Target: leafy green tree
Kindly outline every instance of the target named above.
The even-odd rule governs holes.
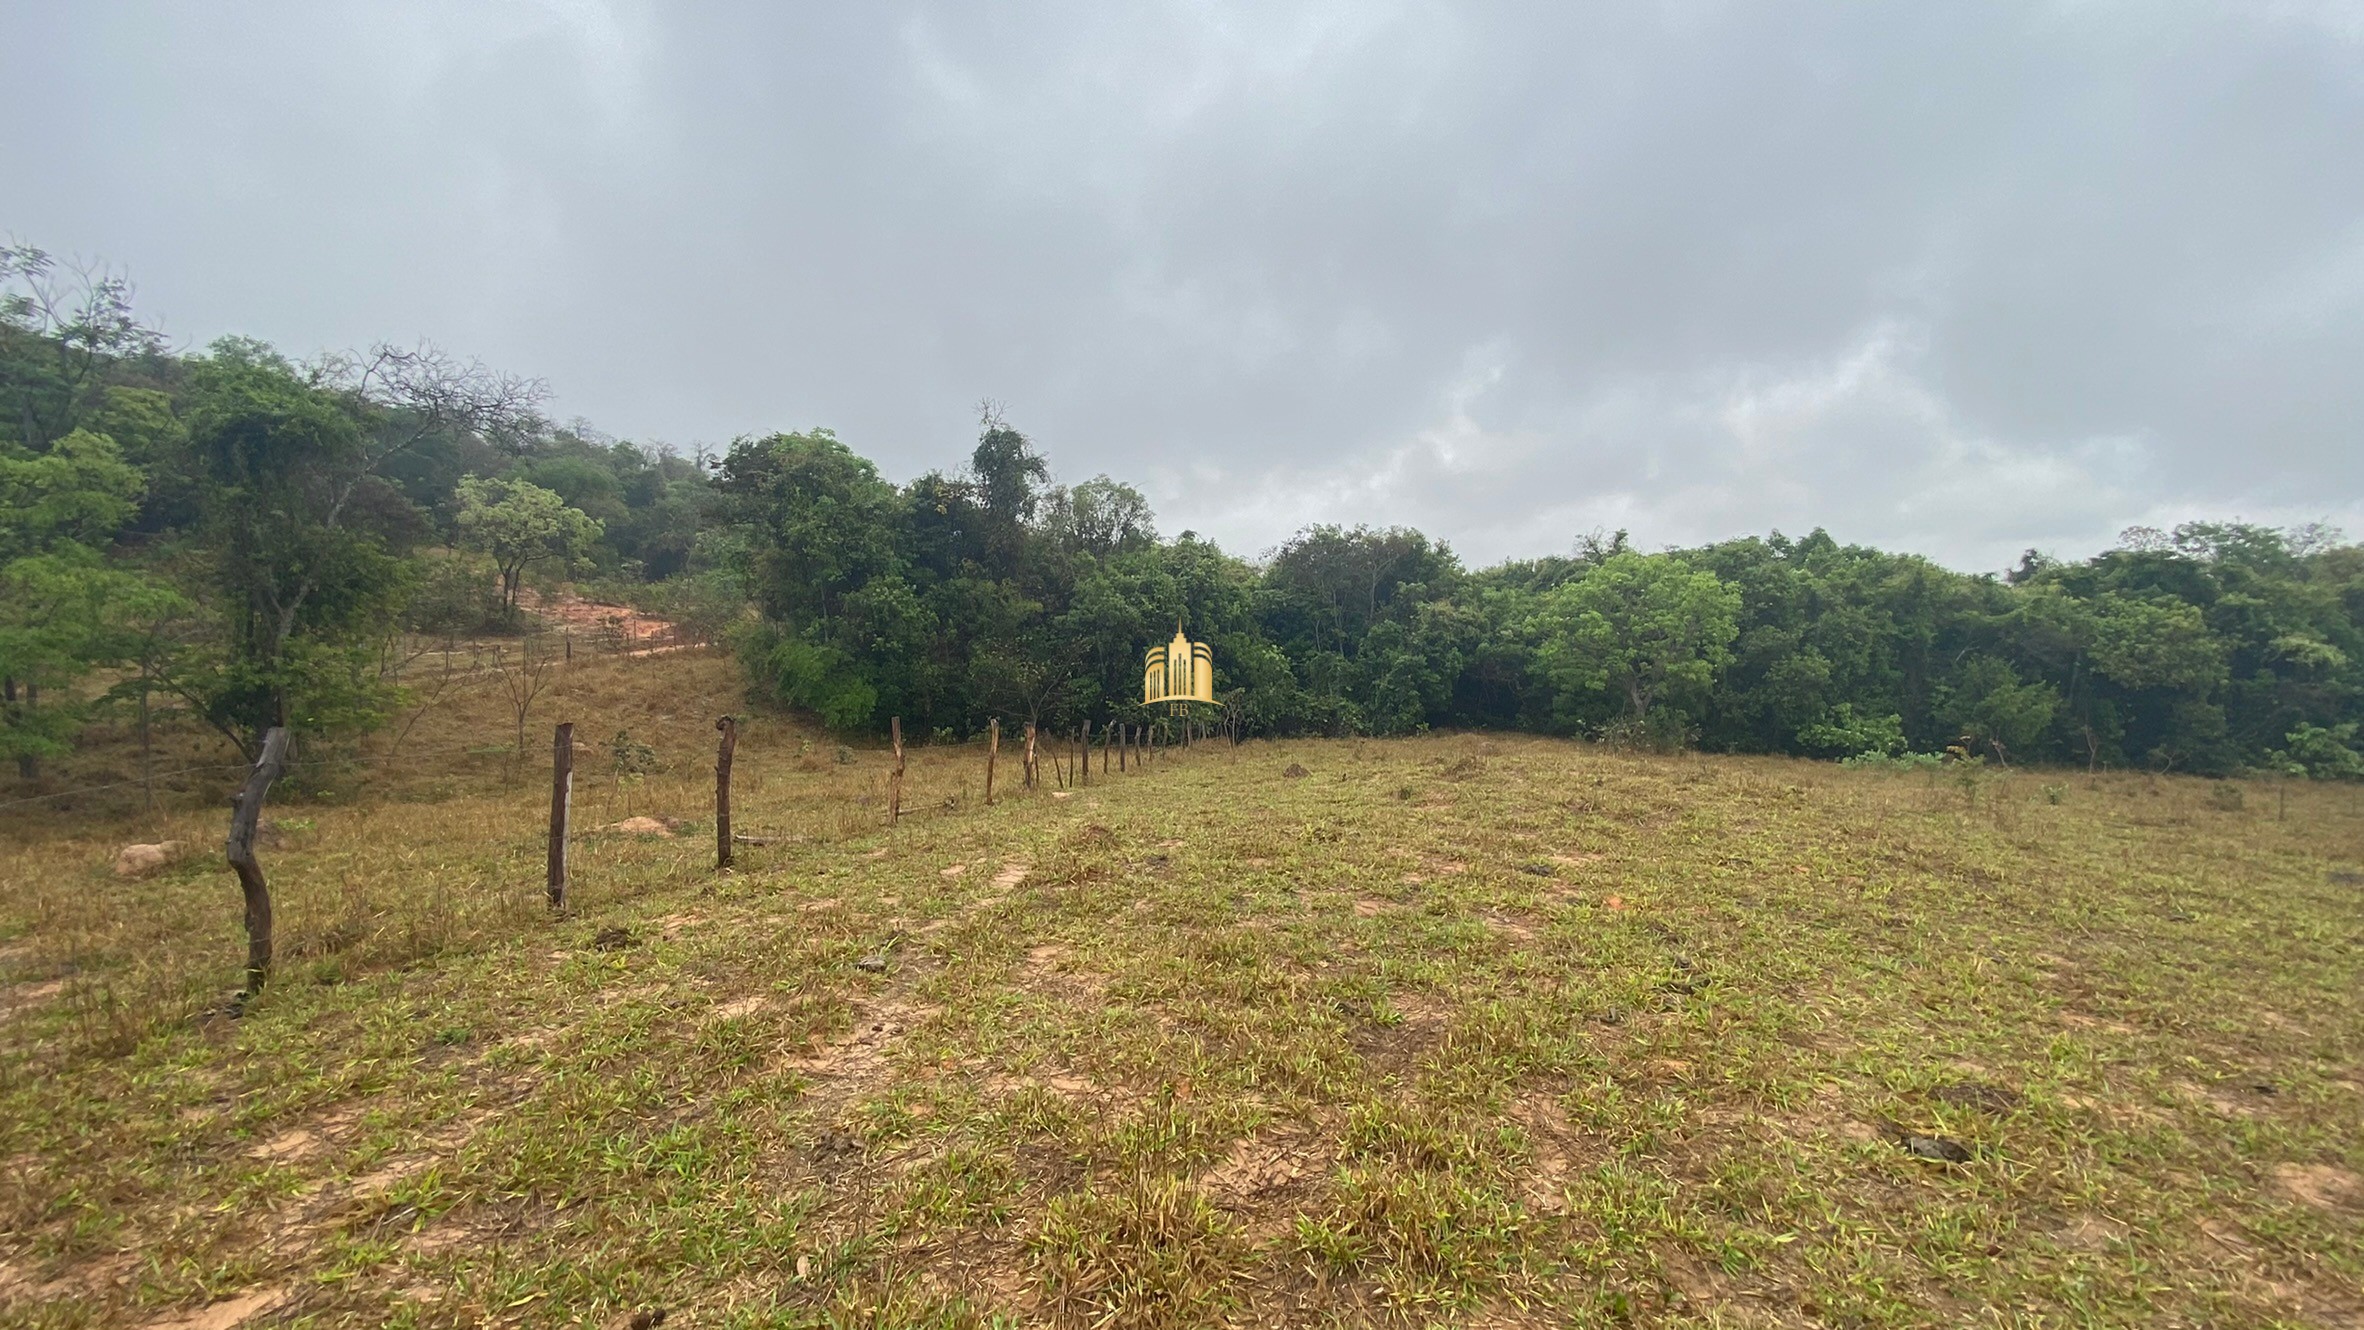
[[[2227,677],[2225,645],[2211,633],[2198,606],[2180,602],[2110,595],[2094,603],[2091,654],[2095,667],[2111,680],[2129,688],[2160,688],[2204,693]]]
[[[2272,754],[2276,766],[2296,768],[2316,780],[2364,780],[2364,752],[2360,752],[2357,745],[2359,725],[2356,721],[2328,727],[2302,723],[2285,737],[2285,748]]]
[[[44,453],[14,446],[0,446],[0,561],[49,550],[62,541],[103,548],[134,513],[146,480],[139,470],[125,462],[112,438],[78,429],[55,441]]]
[[[527,569],[539,563],[556,562],[569,570],[586,557],[603,530],[601,523],[569,504],[557,493],[527,481],[466,476],[456,486],[457,526],[464,543],[491,556],[500,577],[502,619],[515,622],[520,584]]]
[[[1157,542],[1154,520],[1148,501],[1136,488],[1101,475],[1072,487],[1056,487],[1044,498],[1044,535],[1054,548],[1066,554],[1105,558],[1121,551],[1141,549]]]
[[[225,338],[190,369],[189,442],[204,489],[203,529],[216,579],[227,649],[212,681],[209,714],[218,725],[251,741],[271,724],[344,729],[372,724],[395,691],[368,668],[373,640],[392,630],[413,569],[401,547],[424,527],[416,508],[382,472],[390,462],[440,434],[507,430],[522,425],[540,388],[426,351],[382,348],[359,360],[333,359],[300,369],[260,343]]]
[[[65,690],[109,657],[105,627],[109,604],[141,579],[108,566],[99,553],[133,512],[145,480],[139,471],[123,462],[110,438],[76,429],[39,454],[16,445],[0,445],[0,754],[15,758],[25,779],[37,778],[41,758],[65,753],[82,715]]]
[[[1900,716],[1894,713],[1872,714],[1861,712],[1854,702],[1840,702],[1831,706],[1826,718],[1801,727],[1798,733],[1799,742],[1818,756],[1852,757],[1870,754],[1893,756],[1905,750],[1907,743]]]
[[[1960,746],[1978,752],[1997,749],[2002,756],[2022,755],[2035,748],[2054,720],[2060,701],[2058,692],[2050,682],[2021,680],[2008,662],[1985,654],[1969,657],[1938,689],[1937,714],[1958,734]]]
[[[883,700],[900,714],[920,677],[935,624],[903,575],[904,500],[867,459],[857,456],[825,429],[801,434],[779,434],[736,441],[721,463],[719,490],[746,533],[751,562],[746,577],[766,622],[740,645],[743,659],[764,687],[783,702],[812,710],[832,726],[849,728],[873,722]]]
[[[760,608],[774,619],[800,623],[822,623],[844,613],[846,599],[874,577],[895,572],[901,562],[897,538],[901,504],[894,487],[880,478],[873,464],[853,453],[827,429],[801,434],[779,434],[736,442],[722,462],[720,489],[750,530],[756,553],[752,576]]]
[[[59,263],[53,256],[31,245],[0,245],[0,440],[37,453],[76,429],[103,391],[109,368],[129,359],[153,357],[161,350],[162,338],[134,315],[128,278],[100,267]]]
[[[0,754],[15,758],[22,778],[37,779],[40,759],[68,752],[81,718],[80,708],[60,700],[64,690],[98,662],[105,607],[116,579],[94,553],[70,543],[52,552],[19,558],[0,566],[0,676]]]
[[[1580,695],[1605,691],[1616,699],[1635,726],[1648,726],[1653,706],[1673,695],[1703,693],[1730,658],[1730,646],[1736,635],[1740,595],[1714,575],[1671,555],[1646,555],[1629,551],[1612,555],[1580,578],[1560,586],[1544,599],[1540,621],[1543,643],[1538,659],[1572,712]]]

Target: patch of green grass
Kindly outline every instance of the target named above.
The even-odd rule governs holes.
[[[53,820],[13,829],[1,886],[0,1307],[27,1325],[136,1324],[242,1293],[276,1293],[264,1316],[319,1324],[608,1323],[660,1306],[687,1324],[1938,1324],[2335,1325],[2364,1306],[2364,926],[2356,910],[2364,815],[2354,790],[2309,787],[2234,803],[2203,781],[1987,771],[1972,794],[1926,775],[1772,760],[1618,754],[1567,742],[1467,736],[1197,748],[1065,794],[998,787],[996,808],[954,797],[982,773],[976,749],[915,749],[909,808],[958,804],[885,828],[878,754],[829,762],[784,721],[742,730],[737,824],[787,835],[717,876],[705,840],[604,837],[578,848],[576,912],[555,922],[538,906],[540,793],[490,772],[429,802],[324,803],[265,861],[281,893],[283,964],[271,990],[234,1020],[217,1007],[237,978],[236,888],[201,862],[132,884],[105,875],[118,830]],[[702,749],[663,724],[620,681],[581,722],[650,737],[665,764],[633,796],[643,809],[705,817]],[[1959,1143],[1962,1163],[1916,1156],[1913,1137]],[[680,657],[640,679],[716,677]]]

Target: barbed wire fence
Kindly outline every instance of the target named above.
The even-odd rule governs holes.
[[[271,850],[278,824],[262,820],[263,803],[274,781],[308,769],[347,777],[366,772],[433,772],[491,760],[509,765],[509,784],[520,785],[522,744],[467,743],[405,748],[406,725],[383,754],[328,751],[311,757],[291,756],[283,732],[266,735],[257,760],[202,762],[119,780],[102,781],[0,800],[0,812],[68,801],[190,776],[221,776],[228,795],[233,773],[245,773],[244,787],[230,799],[230,818],[223,852],[227,866],[237,871],[246,895],[247,982],[237,1003],[259,994],[272,971],[274,930],[270,889],[257,849]],[[1061,798],[1100,782],[1152,770],[1216,731],[1184,719],[1088,722],[1057,732],[1036,722],[1023,722],[1017,788]],[[898,717],[891,719],[891,767],[873,773],[836,819],[837,840],[882,826],[891,830],[910,817],[934,817],[997,806],[994,784],[1002,728],[998,717],[990,722],[972,760],[987,795],[981,804],[970,801],[971,775],[962,775],[953,791],[920,803],[907,800],[909,773]],[[574,824],[576,766],[573,721],[561,721],[554,728],[545,892],[553,919],[569,917],[570,846],[582,833]],[[747,735],[728,714],[711,723],[720,736],[714,770],[715,873],[736,872],[738,848],[806,844],[829,838],[751,826],[736,830],[731,822],[733,758]],[[632,776],[616,758],[605,785],[611,815],[616,790]],[[456,652],[446,650],[440,676],[450,679]],[[520,706],[514,722],[523,734],[528,707]],[[496,649],[482,673],[503,668]],[[948,763],[938,760],[929,774],[940,777]],[[624,824],[611,823],[592,830],[612,832]],[[944,745],[926,745],[924,750],[941,755]]]

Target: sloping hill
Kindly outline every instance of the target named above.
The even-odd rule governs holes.
[[[739,748],[738,824],[779,837],[717,876],[707,826],[713,714],[734,704],[726,663],[695,654],[587,667],[534,724],[572,710],[587,750],[624,728],[661,749],[631,808],[692,820],[676,838],[590,834],[578,849],[575,914],[552,921],[538,905],[545,789],[530,762],[511,784],[497,707],[457,703],[335,802],[280,805],[281,974],[240,1019],[217,1009],[237,975],[235,887],[212,856],[130,883],[105,872],[121,829],[33,819],[6,831],[0,1304],[17,1324],[548,1324],[999,1323],[1937,1324],[2018,1315],[2129,1325],[2351,1324],[2364,1309],[2363,812],[2353,789],[2255,787],[2038,773],[1943,781],[1782,761],[1625,757],[1571,742],[1467,737],[1200,747],[1075,790],[1018,791],[1011,761],[986,809],[978,747],[916,749],[906,821],[883,826],[883,755],[758,718]],[[625,794],[585,758],[585,821],[622,816]],[[217,841],[220,815],[189,811],[164,829]]]

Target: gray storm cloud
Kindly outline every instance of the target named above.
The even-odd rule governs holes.
[[[296,352],[420,335],[551,382],[558,410],[627,436],[685,444],[825,423],[897,475],[958,461],[981,398],[996,399],[1071,478],[1104,470],[1144,484],[1169,531],[1191,526],[1253,554],[1310,520],[1413,522],[1479,560],[1562,551],[1584,530],[1626,526],[1646,545],[1809,527],[1984,568],[2032,546],[2081,555],[2129,524],[2197,516],[2364,522],[2364,7],[2333,5],[1630,6],[640,6],[582,3],[442,7],[7,5],[0,15],[0,231],[131,268],[148,309],[183,340],[245,331]]]

